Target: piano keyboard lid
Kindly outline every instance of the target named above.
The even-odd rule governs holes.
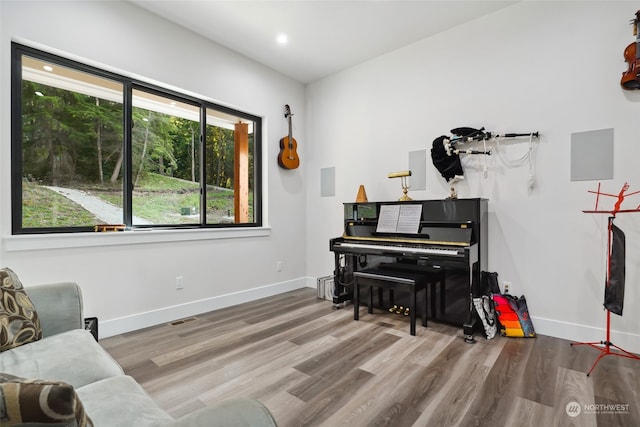
[[[419,233],[415,234],[383,233],[377,233],[375,223],[367,222],[348,222],[343,237],[347,239],[377,241],[388,241],[406,243],[415,243],[441,245],[464,246],[470,246],[473,242],[473,229],[470,222],[457,223],[435,224],[424,225],[420,227]]]

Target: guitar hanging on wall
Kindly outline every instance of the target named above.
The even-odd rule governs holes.
[[[300,163],[300,160],[296,151],[297,149],[297,143],[292,134],[292,123],[291,116],[293,115],[288,104],[285,107],[285,117],[288,121],[288,128],[289,130],[288,135],[280,139],[280,152],[278,156],[278,162],[279,166],[285,169],[297,169]]]
[[[634,28],[633,34],[636,36],[636,41],[629,44],[624,51],[624,56],[625,60],[628,64],[628,68],[627,71],[623,72],[620,84],[621,84],[622,88],[628,90],[640,90],[640,33],[639,29],[640,25],[640,10],[638,10],[635,15],[635,19],[631,21]]]

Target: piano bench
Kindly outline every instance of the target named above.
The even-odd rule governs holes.
[[[368,312],[373,314],[373,286],[375,286],[392,289],[400,287],[404,287],[409,291],[410,299],[409,307],[410,327],[410,335],[416,335],[416,306],[417,294],[420,290],[424,290],[424,304],[422,307],[422,326],[427,327],[427,308],[428,304],[427,291],[427,275],[422,273],[397,270],[373,268],[354,272],[354,320],[359,320],[359,304],[360,286],[368,285],[369,291]]]
[[[444,315],[446,306],[445,298],[446,278],[446,268],[427,268],[424,266],[418,266],[414,264],[390,263],[384,263],[379,265],[380,268],[404,271],[418,272],[427,276],[426,277],[427,285],[430,285],[431,313],[431,319],[437,319],[438,317],[436,310],[436,284],[440,284],[439,298],[440,306],[440,316]],[[394,302],[393,290],[391,287],[389,291],[390,303],[392,306]],[[383,305],[381,301],[379,305]]]
[[[424,266],[418,266],[414,264],[390,263],[384,263],[379,265],[379,268],[404,271],[417,272],[426,276],[427,285],[430,285],[431,313],[431,319],[437,319],[438,317],[436,310],[436,284],[440,284],[439,298],[440,306],[440,316],[444,315],[446,306],[445,298],[446,278],[446,268],[427,268]],[[394,305],[394,298],[393,289],[389,289],[390,304]],[[380,305],[382,305],[381,298],[379,295]]]

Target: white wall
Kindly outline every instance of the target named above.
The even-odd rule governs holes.
[[[481,197],[489,199],[489,270],[498,272],[500,280],[512,282],[512,293],[526,296],[537,332],[577,340],[598,341],[604,338],[605,314],[602,309],[606,240],[606,215],[588,215],[581,211],[594,208],[596,181],[570,182],[570,142],[572,133],[614,127],[614,179],[601,182],[604,190],[617,193],[626,180],[634,191],[640,189],[638,162],[640,151],[640,93],[620,90],[621,72],[627,69],[622,50],[633,40],[629,21],[637,9],[637,2],[524,2],[362,64],[307,86],[307,200],[308,224],[308,276],[330,275],[334,260],[328,249],[328,240],[342,233],[342,203],[355,200],[359,184],[364,184],[370,201],[395,200],[401,195],[399,180],[388,180],[387,172],[408,169],[408,152],[431,148],[432,140],[459,126],[482,127],[498,133],[540,131],[542,136],[536,145],[534,189],[528,190],[529,166],[510,168],[495,154],[488,158],[488,177],[482,178],[483,157],[464,157],[465,181],[458,185],[459,197]],[[616,222],[627,234],[627,282],[624,316],[612,315],[613,343],[640,353],[640,214],[620,214]],[[427,190],[408,192],[415,199],[445,198],[449,187],[427,159]],[[336,197],[320,197],[320,168],[336,167]],[[512,159],[522,156],[529,147],[526,142],[504,142],[502,153]],[[627,199],[624,206],[634,208],[640,204],[640,195]],[[614,198],[601,202],[613,208]]]
[[[2,238],[0,265],[13,267],[26,285],[62,281],[77,281],[83,288],[86,315],[99,317],[102,336],[174,319],[226,305],[307,285],[305,249],[305,161],[298,170],[284,171],[276,166],[280,138],[289,132],[283,115],[285,104],[290,104],[295,113],[294,132],[300,138],[305,132],[305,93],[303,85],[125,2],[65,2],[1,1],[0,6],[0,234]],[[264,135],[265,228],[257,233],[199,232],[196,237],[211,237],[204,240],[192,240],[195,233],[121,233],[109,236],[92,235],[11,237],[10,184],[10,44],[12,40],[48,50],[77,60],[188,92],[263,117]],[[185,289],[175,290],[176,276],[184,276]],[[283,271],[276,272],[276,261],[283,261]],[[301,145],[298,153],[303,159],[305,147]],[[239,235],[243,238],[220,238]]]

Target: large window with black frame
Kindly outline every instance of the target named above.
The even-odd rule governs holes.
[[[261,118],[209,102],[14,43],[12,49],[12,234],[90,231],[111,226],[121,229],[152,228],[190,228],[261,226],[261,183],[260,178]]]

